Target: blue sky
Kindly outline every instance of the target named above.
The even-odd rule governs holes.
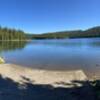
[[[25,32],[32,33],[41,33],[57,31],[68,30],[85,29],[96,26],[100,26],[100,0],[0,0],[0,25],[4,27],[6,27],[4,26],[12,28],[21,29],[25,31]]]

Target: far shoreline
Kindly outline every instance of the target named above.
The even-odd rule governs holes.
[[[18,42],[22,41],[26,41],[39,40],[60,40],[61,39],[61,40],[65,39],[63,40],[68,39],[87,39],[100,38],[100,37],[74,37],[76,38],[37,38],[33,39],[35,38],[31,39],[21,40],[0,40],[1,41],[7,42],[12,41]]]

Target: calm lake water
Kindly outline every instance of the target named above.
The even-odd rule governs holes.
[[[34,68],[53,69],[60,70],[67,69],[65,70],[72,69],[78,69],[91,70],[95,70],[99,68],[100,68],[100,38],[94,38],[88,39],[89,38],[85,39],[71,39],[47,40],[35,40],[28,42],[0,42],[0,53],[5,59],[7,63],[11,63],[21,65],[30,67]]]

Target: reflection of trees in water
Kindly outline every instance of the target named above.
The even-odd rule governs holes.
[[[18,49],[23,49],[27,43],[26,41],[0,41],[0,51],[6,51]]]

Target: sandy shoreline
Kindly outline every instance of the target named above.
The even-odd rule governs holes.
[[[4,77],[10,78],[11,79],[17,82],[21,83],[25,81],[23,78],[25,78],[31,80],[32,83],[41,84],[50,84],[54,86],[58,86],[58,84],[57,84],[55,83],[64,82],[71,83],[71,81],[75,80],[79,80],[83,81],[88,79],[87,78],[83,71],[79,70],[75,71],[51,71],[35,69],[27,68],[23,68],[23,67],[11,64],[1,64],[0,67],[0,74]],[[60,85],[62,84],[59,84],[59,86]]]
[[[87,81],[88,79],[87,77],[82,70],[64,71],[52,71],[46,70],[40,69],[42,70],[37,69],[25,68],[17,65],[9,64],[0,64],[0,100],[94,100],[94,96],[90,86]]]

